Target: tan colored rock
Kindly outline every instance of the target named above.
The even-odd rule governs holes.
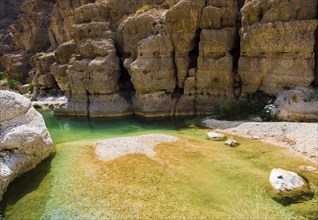
[[[67,64],[74,53],[75,55],[77,51],[77,45],[73,40],[65,43],[64,43],[57,47],[55,51],[54,52],[55,59],[58,63],[63,64]]]
[[[232,66],[233,62],[231,55],[229,54],[225,56],[218,59],[210,58],[198,58],[197,84],[196,85],[197,93],[210,94],[216,96],[220,96],[225,98],[233,96],[233,78],[234,78]]]
[[[132,115],[133,113],[131,106],[131,104],[126,100],[122,94],[118,93],[112,93],[114,94],[100,95],[93,95],[89,97],[89,113],[90,117],[118,117],[123,116]]]
[[[0,102],[2,103],[0,109],[0,187],[0,199],[10,183],[17,177],[33,168],[43,160],[49,156],[53,149],[53,144],[42,116],[31,106],[31,102],[27,99],[19,94],[7,91],[0,91]]]
[[[196,115],[196,95],[189,94],[185,94],[177,100],[174,106],[174,110],[173,114],[176,116],[189,116]],[[186,80],[185,83],[187,82]],[[185,85],[186,87],[186,84]]]
[[[68,83],[67,74],[66,76],[66,71],[68,67],[68,65],[66,64],[63,65],[55,63],[50,67],[50,71],[53,75],[59,87],[62,91],[66,91],[67,89]]]
[[[241,49],[241,53],[243,56],[258,57],[264,54],[267,56],[271,56],[280,55],[280,53],[291,53],[299,55],[302,58],[312,58],[313,49],[315,44],[315,32],[318,24],[317,20],[311,20],[309,21],[299,21],[281,22],[277,22],[261,24],[257,24],[257,26],[249,26],[242,29]]]
[[[174,69],[174,64],[172,55],[173,51],[173,45],[171,39],[166,35],[157,35],[148,38],[142,41],[138,49],[138,58],[134,62],[130,64],[131,80],[137,93],[148,93],[152,92],[161,91],[173,92],[176,86],[176,81]]]
[[[38,53],[35,55],[30,59],[30,63],[34,66],[35,74],[33,78],[32,82],[35,86],[35,87],[43,89],[49,89],[54,87],[56,83],[56,81],[53,75],[53,74],[50,73],[50,69],[51,65],[55,62],[54,53],[50,52],[52,53]]]
[[[166,15],[167,28],[167,32],[171,35],[174,47],[175,47],[177,73],[178,85],[182,89],[184,85],[184,81],[186,78],[190,64],[189,53],[191,51],[195,48],[195,39],[197,36],[197,30],[199,29],[201,16],[202,11],[205,5],[205,1],[201,0],[195,1],[186,0],[182,0],[168,11]]]
[[[227,52],[230,52],[235,46],[237,38],[236,29],[234,28],[224,28],[220,30],[211,30],[205,29],[201,31],[200,40],[200,47],[199,49],[201,58],[202,57],[216,57],[225,56]]]
[[[268,22],[281,21],[302,20],[306,20],[315,19],[317,15],[317,0],[309,0],[305,1],[297,0],[293,1],[283,0],[276,0],[272,1],[262,0],[251,0],[247,1],[242,9],[242,25],[244,26],[251,25],[258,22],[264,23]]]
[[[295,86],[310,86],[314,79],[314,75],[313,66],[312,60],[301,59],[296,56],[288,55],[283,55],[276,57],[262,57],[258,58],[248,57],[241,57],[239,61],[239,73],[242,80],[242,90],[243,96],[254,93],[258,90],[261,90],[270,95],[277,95],[281,91],[287,88],[291,88]]]
[[[276,95],[285,89],[292,88],[296,86],[303,86],[307,87],[311,85],[315,78],[314,69],[314,50],[316,42],[315,35],[318,23],[316,19],[317,11],[317,0],[299,1],[275,0],[276,1],[254,0],[246,2],[241,11],[242,15],[241,42],[241,56],[239,62],[238,72],[242,80],[242,96],[246,96],[260,90],[270,95]]]
[[[163,117],[171,115],[172,117],[173,113],[173,102],[172,95],[164,92],[152,92],[154,93],[140,94],[136,94],[132,101],[133,107],[135,114],[147,117]]]
[[[78,43],[78,49],[79,53],[83,55],[84,58],[87,58],[92,59],[96,57],[102,57],[107,56],[109,55],[109,51],[115,51],[114,45],[112,40],[110,39],[94,40],[96,39],[86,39],[88,40],[84,40]]]
[[[117,35],[118,41],[121,42],[122,51],[129,54],[132,58],[132,59],[136,59],[138,55],[138,43],[142,40],[150,36],[154,33],[153,26],[156,21],[153,15],[149,13],[143,13],[143,14],[136,16],[131,17],[126,20],[120,24]]]
[[[89,78],[87,82],[87,91],[91,94],[107,94],[115,92],[119,90],[118,86],[118,82],[120,75],[119,61],[117,56],[116,56],[114,52],[106,57],[98,57],[91,61],[88,65],[88,69],[87,69],[89,76]]]
[[[198,69],[196,75],[197,82],[196,87],[198,93],[209,94],[214,96],[231,97],[233,96],[233,85],[234,81],[233,64],[233,59],[229,52],[234,48],[236,41],[236,30],[233,28],[225,28],[220,30],[202,30],[201,34],[199,52],[200,50],[200,54],[198,60]]]
[[[29,59],[33,55],[25,51],[22,51],[24,52],[10,54],[6,54],[0,58],[1,65],[5,68],[5,72],[9,79],[11,79],[16,80],[21,82],[25,82],[28,76],[28,72],[30,71],[31,67],[29,63]]]
[[[47,30],[48,28],[48,18],[51,11],[53,7],[53,3],[51,2],[40,0],[28,0],[21,3],[21,8],[22,14],[19,15],[16,23],[13,27],[13,32],[14,38],[15,48],[19,49],[23,49],[34,52],[37,52],[41,50],[49,48],[49,39]]]

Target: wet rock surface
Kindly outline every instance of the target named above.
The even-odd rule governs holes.
[[[31,101],[20,95],[12,92],[4,91],[0,91],[0,104],[1,102],[0,111],[0,199],[10,183],[17,177],[33,168],[50,155],[53,149],[53,144],[42,116],[31,106]]]

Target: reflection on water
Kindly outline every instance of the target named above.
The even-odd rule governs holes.
[[[41,164],[37,168],[17,179],[9,188],[1,204],[2,214],[7,219],[98,219],[115,218],[120,219],[143,218],[186,218],[190,219],[215,218],[232,218],[237,208],[247,210],[245,216],[259,218],[266,215],[274,219],[295,219],[300,218],[292,212],[315,218],[315,200],[291,207],[283,207],[269,198],[270,189],[267,182],[270,170],[275,167],[279,167],[294,170],[300,165],[309,163],[290,155],[284,151],[262,143],[235,137],[241,144],[238,148],[232,149],[224,146],[223,142],[212,142],[205,139],[206,130],[193,128],[193,120],[158,120],[146,121],[135,118],[129,118],[112,120],[53,117],[50,112],[43,112],[46,122],[56,146],[56,154]],[[96,157],[91,143],[95,140],[142,133],[163,133],[175,135],[180,138],[178,142],[160,145],[156,147],[156,155],[153,159],[143,155],[128,155],[109,162],[99,161]],[[311,181],[316,178],[303,171],[302,175]]]

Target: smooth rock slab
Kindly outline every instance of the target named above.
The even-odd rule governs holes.
[[[162,143],[176,142],[177,138],[173,136],[158,134],[149,134],[145,135],[129,137],[114,138],[97,142],[95,144],[96,148],[95,152],[99,159],[107,161],[117,159],[117,158],[131,154],[144,154],[150,157],[156,156],[155,155],[154,147]]]

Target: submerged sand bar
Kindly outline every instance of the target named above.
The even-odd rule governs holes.
[[[144,154],[152,158],[155,154],[154,147],[156,147],[158,144],[172,142],[176,142],[177,138],[173,136],[168,135],[156,134],[148,134],[146,135],[136,136],[115,138],[99,141],[95,143],[96,149],[96,153],[99,159],[107,161],[117,159],[117,158],[131,154]]]

